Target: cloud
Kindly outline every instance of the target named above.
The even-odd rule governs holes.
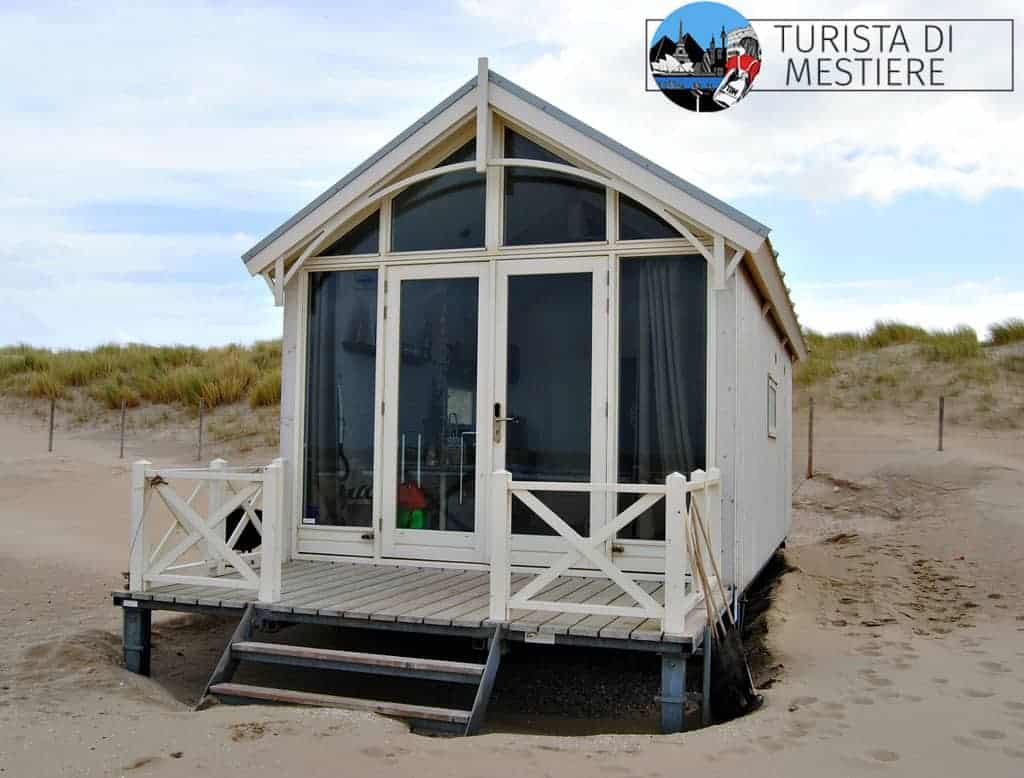
[[[643,88],[641,37],[644,17],[664,15],[674,3],[545,2],[529,14],[516,4],[463,0],[453,6],[422,8],[412,3],[389,15],[349,4],[247,5],[192,3],[122,5],[9,4],[0,9],[2,89],[0,110],[5,156],[0,175],[0,343],[26,340],[53,345],[85,345],[125,337],[159,342],[247,340],[279,334],[280,316],[261,281],[247,279],[238,256],[268,230],[310,200],[475,73],[475,56],[491,53],[493,68],[726,200],[784,196],[831,209],[854,197],[885,203],[915,192],[939,192],[976,200],[1002,188],[1021,188],[1024,146],[1006,141],[1024,136],[1024,118],[1016,96],[966,95],[753,95],[740,110],[696,120]],[[835,6],[844,15],[961,15],[955,3],[893,2]],[[823,9],[808,0],[774,3],[743,2],[747,16],[820,15]],[[819,291],[797,299],[805,322],[829,321]],[[866,300],[851,296],[849,317],[836,308],[835,322],[874,318]],[[192,209],[217,214],[183,226],[181,214]],[[1012,16],[1016,7],[998,0],[984,14]]]
[[[940,282],[930,278],[907,277],[889,280],[843,283],[794,284],[792,294],[803,325],[822,332],[864,331],[878,320],[893,319],[933,329],[948,329],[961,323],[974,328],[980,336],[985,336],[990,324],[1020,315],[1024,308],[1024,285],[1012,285],[1006,279],[997,277],[975,282]]]
[[[745,195],[779,193],[826,201],[857,197],[884,203],[911,192],[948,193],[975,200],[1002,188],[1023,188],[1024,147],[1008,140],[1024,135],[1024,110],[1014,94],[752,94],[740,109],[702,118],[685,115],[660,95],[644,92],[638,39],[643,33],[643,17],[665,16],[674,7],[672,3],[649,3],[643,7],[615,2],[545,3],[545,13],[525,15],[514,5],[473,0],[462,0],[463,9],[516,36],[546,41],[554,51],[531,62],[496,68],[559,106],[728,201],[739,187]],[[952,2],[845,3],[837,10],[842,17],[962,17],[962,5]],[[745,2],[742,9],[748,17],[817,17],[827,13],[819,2],[802,1],[781,3]],[[996,17],[1011,17],[1020,10],[1016,3],[988,2],[975,13]],[[997,45],[991,55],[1008,61],[1011,53]]]

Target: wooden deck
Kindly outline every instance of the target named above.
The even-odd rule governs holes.
[[[411,629],[422,628],[470,630],[488,627],[490,584],[488,571],[318,561],[290,561],[282,569],[282,598],[276,603],[258,605],[262,612],[294,617],[316,617],[342,623],[366,620],[367,626],[406,625]],[[703,629],[702,609],[687,615],[687,636],[664,636],[659,620],[557,613],[546,611],[513,611],[509,632],[523,639],[556,642],[556,637],[656,643],[693,643]],[[126,600],[146,601],[146,608],[241,610],[252,597],[235,589],[179,584],[156,587],[146,592],[114,592],[115,604],[121,604]],[[542,592],[544,599],[562,602],[631,606],[634,601],[606,578],[562,576]],[[663,582],[651,580],[638,582],[659,603],[663,602]],[[512,573],[513,593],[533,578],[531,574]]]

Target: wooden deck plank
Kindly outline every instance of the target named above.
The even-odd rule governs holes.
[[[413,575],[419,568],[380,567],[367,567],[366,574],[350,581],[346,580],[326,586],[322,591],[311,593],[308,598],[283,604],[295,613],[316,614],[323,608],[329,608],[337,602],[339,597],[351,596],[353,593],[375,591],[396,584],[399,580]]]
[[[568,634],[586,637],[598,637],[601,629],[613,621],[617,617],[601,616],[589,616],[573,625],[569,630]],[[631,596],[623,592],[607,604],[619,606],[631,606],[636,604]],[[644,591],[650,593],[663,584],[659,581],[640,581],[639,584]]]
[[[426,618],[460,606],[467,601],[478,597],[482,594],[489,594],[490,582],[488,573],[472,572],[473,580],[465,582],[460,588],[434,600],[398,615],[397,621],[407,623],[423,623]],[[441,621],[446,624],[451,620],[445,622],[442,617]]]
[[[611,581],[603,578],[587,579],[586,585],[563,600],[567,602],[590,602],[599,603],[601,595],[609,590],[614,590],[615,596],[622,591]],[[536,630],[545,634],[567,634],[569,627],[583,619],[584,615],[572,613],[548,613],[549,619],[539,624]]]
[[[389,601],[396,596],[409,595],[446,580],[453,571],[432,568],[428,570],[419,570],[416,574],[396,583],[379,587],[371,587],[360,594],[345,597],[326,608],[321,608],[319,613],[328,614],[343,615],[347,618],[368,619],[375,605],[386,600]]]
[[[484,573],[484,582],[466,590],[454,593],[440,601],[434,606],[422,609],[414,616],[417,620],[412,623],[421,623],[439,626],[448,626],[453,623],[453,619],[484,607],[489,608],[490,586],[489,574]],[[511,576],[513,585],[529,577],[521,574]],[[400,617],[398,621],[407,621]]]
[[[399,615],[414,613],[420,608],[436,603],[440,595],[453,589],[460,590],[467,586],[476,578],[478,574],[463,570],[446,582],[442,590],[425,591],[416,596],[401,596],[391,603],[385,602],[379,603],[371,617],[376,620],[396,621]]]
[[[565,601],[575,593],[586,586],[588,579],[568,576],[561,576],[553,582],[535,597],[540,600],[561,602]],[[521,615],[511,617],[509,629],[514,631],[535,632],[541,624],[557,616],[557,613],[550,611],[526,610],[517,610]]]
[[[649,619],[645,617],[618,617],[612,621],[600,630],[599,637],[613,639],[629,639],[636,628]],[[660,604],[664,605],[664,586],[660,585],[658,588],[650,592],[651,596]]]
[[[280,604],[286,607],[291,605],[300,603],[311,595],[321,592],[329,585],[350,581],[367,576],[367,570],[361,570],[362,565],[354,564],[338,565],[316,577],[303,579],[300,583],[289,586],[283,586]]]
[[[464,611],[451,619],[451,625],[459,627],[478,627],[483,626],[490,616],[489,604],[490,600],[489,593],[483,596],[480,601],[474,602],[474,608]],[[530,575],[524,575],[517,581],[513,575],[510,591],[515,594],[534,576]],[[431,623],[428,619],[424,623]]]
[[[374,601],[363,606],[352,612],[346,610],[346,617],[358,617],[364,614],[372,620],[385,621],[396,621],[396,614],[386,613],[390,609],[396,608],[403,611],[406,607],[423,601],[424,593],[428,589],[435,599],[439,592],[459,585],[459,579],[465,576],[465,571],[459,570],[449,570],[444,574],[434,579],[427,585],[403,594],[398,593],[391,597]]]
[[[315,608],[311,610],[310,606],[314,603],[333,596],[340,591],[349,590],[353,591],[373,585],[388,577],[395,578],[416,568],[398,568],[393,566],[353,564],[342,573],[324,583],[320,587],[306,590],[292,595],[283,596],[280,604],[284,610],[290,610],[297,613],[316,613]]]

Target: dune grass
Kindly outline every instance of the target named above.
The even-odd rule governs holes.
[[[993,324],[989,326],[990,338],[990,342],[994,345],[998,346],[1012,344],[1010,343],[1024,342],[1024,319],[1018,318],[1010,318],[998,323]]]
[[[280,401],[280,341],[265,341],[248,346],[234,345],[205,349],[188,346],[105,345],[91,350],[50,351],[23,345],[0,348],[0,393],[33,398],[61,398],[78,389],[107,408],[116,409],[124,402],[130,407],[148,403],[197,407],[201,399],[208,409],[250,400],[250,393],[258,386],[258,398],[250,401],[255,405],[272,405]]]
[[[876,322],[866,333],[842,333],[826,335],[808,329],[804,334],[811,354],[798,368],[795,379],[799,385],[810,386],[833,377],[838,371],[838,363],[851,357],[897,346],[911,346],[917,354],[929,362],[951,364],[970,364],[969,374],[991,381],[990,372],[984,369],[989,359],[973,328],[963,326],[948,330],[927,330],[921,327],[890,320]],[[1006,326],[1005,332],[1013,333],[1011,320],[993,328]]]

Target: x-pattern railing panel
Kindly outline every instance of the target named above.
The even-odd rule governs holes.
[[[661,617],[664,608],[638,585],[627,573],[617,566],[604,554],[602,546],[619,532],[652,507],[664,496],[660,493],[645,494],[589,537],[582,536],[526,488],[513,488],[511,493],[561,536],[571,547],[557,562],[535,578],[510,599],[510,608],[530,608],[535,610],[556,609],[572,612],[590,612],[585,604],[575,605],[533,599],[543,590],[580,561],[586,559],[605,574],[638,604],[635,608],[623,607],[619,615]]]
[[[184,583],[257,592],[259,601],[274,602],[280,598],[281,533],[280,518],[283,513],[282,488],[283,463],[280,459],[265,467],[228,468],[223,460],[215,460],[208,469],[190,467],[178,468],[152,467],[146,460],[134,463],[132,473],[132,529],[130,549],[130,586],[133,591],[143,591],[151,586]],[[154,509],[158,504],[169,514],[170,525],[164,530],[155,546],[150,547],[147,535],[155,520]],[[242,553],[234,548],[249,525],[254,527],[260,535],[260,543],[254,551]],[[187,498],[177,492],[171,482],[176,480],[196,482]],[[197,497],[205,491],[208,497],[205,512],[197,509]],[[240,518],[228,532],[226,522],[234,514]]]

